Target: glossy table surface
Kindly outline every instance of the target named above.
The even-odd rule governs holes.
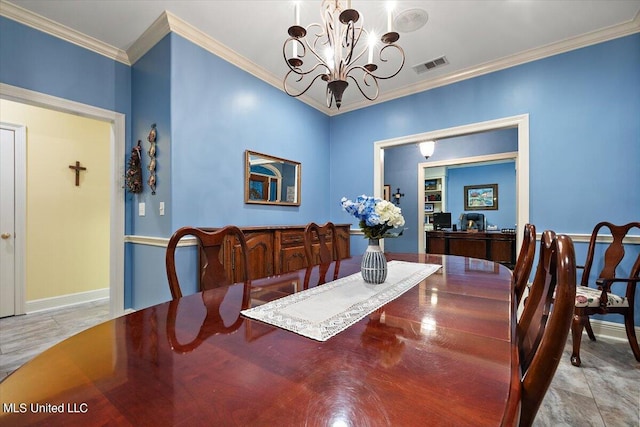
[[[388,304],[327,341],[320,342],[240,316],[239,311],[304,288],[307,281],[312,286],[319,282],[319,267],[232,286],[199,293],[132,313],[99,325],[70,338],[39,355],[0,383],[0,425],[122,425],[409,426],[445,425],[500,426],[507,411],[515,355],[512,333],[513,312],[510,287],[511,271],[496,263],[460,257],[417,254],[387,254],[388,259],[443,264],[443,268]],[[359,272],[359,256],[339,262],[339,277]],[[325,276],[330,280],[336,265],[332,264]]]

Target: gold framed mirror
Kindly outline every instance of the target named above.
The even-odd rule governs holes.
[[[245,154],[245,203],[252,204],[282,205],[289,206],[299,206],[301,197],[301,163],[252,151],[246,149]]]

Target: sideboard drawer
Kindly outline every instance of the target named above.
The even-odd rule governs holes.
[[[301,228],[301,230],[289,230],[281,232],[281,243],[283,247],[288,246],[297,246],[301,245],[304,246],[304,232]]]

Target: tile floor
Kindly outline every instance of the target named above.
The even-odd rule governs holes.
[[[16,369],[40,353],[59,342],[79,332],[109,319],[109,304],[107,299],[98,301],[25,315],[4,318],[0,318],[0,381]]]
[[[591,343],[585,335],[581,351],[582,367],[576,368],[570,365],[571,339],[567,344],[564,355],[534,423],[536,427],[559,426],[640,427],[640,363],[635,360],[627,342],[603,338]],[[100,301],[23,316],[0,319],[0,382],[11,372],[44,350],[64,339],[109,318],[108,302]]]

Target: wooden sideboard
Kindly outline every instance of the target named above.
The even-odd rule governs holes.
[[[456,255],[489,260],[501,263],[510,268],[514,267],[516,260],[516,235],[513,233],[491,232],[442,231],[426,231],[426,252],[434,254]]]
[[[304,230],[307,225],[292,225],[290,226],[260,226],[240,227],[246,238],[248,254],[249,272],[251,279],[257,279],[285,273],[307,267],[304,244]],[[337,243],[338,254],[341,259],[350,257],[350,224],[336,224],[336,238],[330,235],[329,240]],[[243,281],[241,264],[236,265],[236,260],[240,260],[240,247],[237,243],[232,251],[224,251],[223,260],[228,277],[233,277],[235,281]],[[315,243],[313,247],[315,254],[319,244]],[[216,230],[216,228],[204,228],[208,230]],[[200,260],[202,266],[203,259]]]

